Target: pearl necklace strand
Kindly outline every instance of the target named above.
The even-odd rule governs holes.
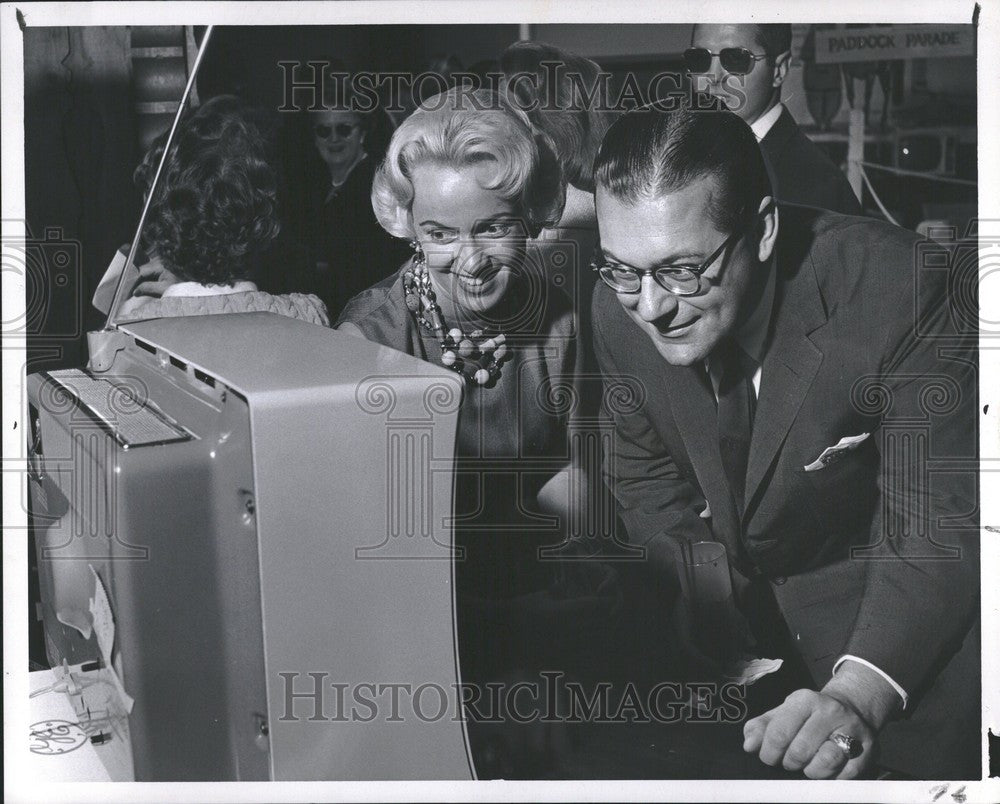
[[[510,357],[505,335],[501,333],[490,335],[482,330],[475,330],[467,334],[457,327],[446,332],[442,312],[431,284],[429,273],[422,253],[418,250],[412,265],[404,270],[403,279],[406,306],[416,317],[419,324],[435,335],[442,350],[441,361],[443,365],[481,386],[492,387],[500,379],[501,366]]]

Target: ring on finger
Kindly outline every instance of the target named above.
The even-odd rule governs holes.
[[[863,746],[860,740],[854,737],[845,734],[841,732],[833,732],[828,739],[844,752],[849,759],[854,759],[860,756],[863,752]]]

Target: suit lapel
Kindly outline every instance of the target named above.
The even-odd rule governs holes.
[[[802,332],[795,332],[788,326],[780,341],[776,338],[763,365],[761,381],[761,393],[757,407],[751,441],[746,480],[746,509],[750,510],[752,500],[777,451],[801,406],[823,359],[823,355]]]
[[[823,354],[808,336],[826,322],[826,314],[811,262],[806,262],[803,253],[807,244],[794,237],[786,237],[785,243],[794,242],[800,254],[784,247],[777,255],[778,278],[772,322],[772,338],[763,363],[760,390],[750,448],[745,491],[746,511],[752,511],[754,497],[801,406],[823,360]],[[782,224],[791,224],[792,220],[782,220]]]

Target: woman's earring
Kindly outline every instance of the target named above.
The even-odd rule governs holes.
[[[422,249],[420,242],[414,239],[410,241],[410,246],[414,252],[414,260],[418,263],[423,263],[425,260],[425,255]]]

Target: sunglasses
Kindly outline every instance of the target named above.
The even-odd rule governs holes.
[[[767,54],[755,54],[743,47],[731,47],[723,48],[719,53],[714,53],[706,48],[691,47],[687,49],[683,55],[684,66],[688,72],[698,74],[707,73],[711,71],[712,58],[718,56],[722,67],[727,72],[734,75],[744,75],[750,73],[754,68],[756,62],[767,58]]]
[[[320,139],[327,139],[335,131],[339,138],[345,138],[351,135],[357,127],[357,123],[340,123],[332,126],[327,124],[316,124],[312,127],[316,137]]]

